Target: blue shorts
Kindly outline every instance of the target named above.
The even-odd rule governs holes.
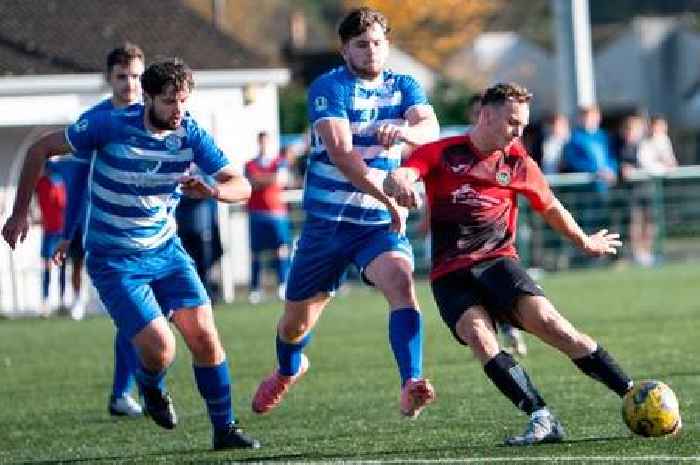
[[[41,258],[47,260],[51,259],[55,251],[62,239],[62,233],[48,233],[44,232],[42,236],[41,247]]]
[[[277,250],[281,245],[290,245],[290,223],[287,215],[274,214],[259,212],[249,212],[249,233],[251,250],[256,253],[266,250]]]
[[[387,251],[398,251],[406,255],[413,265],[413,254],[411,246],[406,236],[390,231],[388,225],[369,226],[329,221],[308,215],[294,253],[286,290],[286,299],[292,301],[300,301],[312,297],[320,292],[332,292],[338,289],[344,280],[347,267],[352,263],[364,274],[364,270],[374,258]]]
[[[118,329],[131,339],[148,325],[151,321],[160,316],[168,317],[176,309],[191,308],[210,303],[207,293],[197,274],[193,261],[183,248],[179,239],[175,236],[158,249],[124,256],[96,256],[88,252],[86,262],[88,273],[105,307]]]

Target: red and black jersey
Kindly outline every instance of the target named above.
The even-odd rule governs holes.
[[[426,186],[432,238],[432,264],[431,279],[435,279],[459,268],[468,268],[481,261],[504,256],[516,258],[515,239],[517,216],[517,194],[524,195],[536,211],[543,211],[550,207],[555,199],[543,174],[521,144],[516,141],[503,150],[499,150],[492,153],[481,153],[472,143],[468,135],[442,139],[417,148],[403,165],[418,171]]]

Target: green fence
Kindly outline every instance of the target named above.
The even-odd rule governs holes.
[[[681,167],[666,175],[654,177],[637,176],[634,181],[613,187],[602,197],[596,190],[594,179],[591,175],[581,173],[554,175],[548,177],[554,193],[589,234],[602,226],[621,234],[624,244],[621,255],[612,259],[592,259],[580,253],[562,237],[549,228],[537,214],[530,209],[524,197],[519,199],[520,211],[517,241],[521,259],[527,266],[552,271],[573,268],[630,262],[632,257],[629,232],[632,206],[642,203],[656,225],[656,231],[653,251],[657,261],[700,258],[700,178],[700,166]],[[407,223],[407,233],[414,249],[417,274],[424,275],[430,270],[429,245],[422,228],[422,213],[412,213]],[[291,191],[286,193],[290,202],[292,223],[297,236],[303,218],[300,206],[301,191]]]

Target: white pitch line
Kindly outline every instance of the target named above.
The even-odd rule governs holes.
[[[632,462],[636,463],[647,462],[655,463],[662,462],[693,462],[700,463],[700,456],[632,456],[628,457],[612,456],[541,456],[539,457],[480,457],[458,458],[418,459],[359,460],[298,461],[246,462],[247,465],[270,463],[282,465],[372,465],[409,464],[436,464],[449,463],[460,464],[483,463],[528,462],[580,462],[584,463],[607,462]],[[232,465],[239,462],[226,462]]]

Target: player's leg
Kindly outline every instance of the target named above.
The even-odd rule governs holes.
[[[49,296],[52,264],[52,255],[57,245],[58,241],[57,242],[58,234],[44,232],[42,236],[40,255],[42,259],[42,300],[40,312],[42,317],[46,317],[50,315],[51,311],[49,300]]]
[[[108,407],[110,414],[116,416],[139,416],[143,414],[143,410],[141,406],[130,394],[135,381],[135,376],[134,374],[139,367],[139,359],[134,346],[129,339],[124,336],[118,329],[115,336],[114,351],[114,365],[113,386]]]
[[[289,219],[285,216],[278,216],[275,221],[276,241],[276,247],[275,266],[278,283],[278,299],[285,300],[286,284],[288,277],[290,262],[290,228]]]
[[[264,253],[271,248],[270,243],[270,225],[266,216],[261,213],[253,212],[249,212],[249,234],[251,262],[250,265],[250,275],[248,299],[249,303],[254,305],[262,302],[264,295],[261,281],[264,262],[262,260]]]
[[[423,377],[422,369],[423,337],[423,328],[422,317],[416,296],[413,278],[413,261],[412,250],[405,237],[400,235],[383,230],[372,236],[358,256],[356,262],[360,268],[366,281],[375,286],[384,294],[390,308],[388,331],[390,344],[398,367],[401,381],[401,396],[400,409],[402,414],[411,418],[417,417],[423,408],[435,399],[435,391],[429,381]]]
[[[495,329],[493,312],[486,311],[485,303],[489,301],[488,293],[479,279],[484,273],[491,274],[491,283],[496,284],[495,276],[488,272],[492,265],[489,263],[482,266],[474,273],[469,270],[458,270],[437,279],[432,283],[432,290],[442,318],[458,342],[470,347],[475,357],[480,361],[487,376],[498,389],[520,410],[531,417],[524,435],[509,438],[506,443],[510,445],[519,445],[560,441],[564,435],[563,427],[548,409],[542,397],[525,370],[510,354],[500,349]],[[513,293],[512,285],[506,277],[499,278],[501,290],[504,294]]]
[[[632,387],[632,380],[622,369],[607,351],[589,336],[579,331],[553,307],[550,301],[543,296],[530,296],[524,295],[517,301],[518,316],[524,328],[548,344],[556,348],[568,356],[580,370],[592,378],[602,383],[621,397]]]
[[[159,269],[161,257],[168,254],[149,253],[136,256],[98,257],[90,255],[86,263],[89,275],[99,294],[101,300],[113,320],[118,331],[134,345],[139,355],[139,367],[134,373],[144,397],[145,408],[149,415],[159,426],[169,429],[176,427],[177,419],[171,399],[164,386],[164,380],[167,369],[175,358],[175,338],[162,311],[151,286],[152,271]]]
[[[256,448],[260,446],[259,442],[243,433],[237,421],[232,407],[231,380],[228,361],[215,324],[209,298],[192,260],[177,241],[174,241],[166,251],[168,264],[167,271],[152,282],[152,289],[162,308],[173,309],[172,320],[182,335],[192,355],[194,375],[198,389],[205,403],[213,429],[213,447],[217,449],[240,448]]]
[[[252,402],[252,411],[263,415],[279,405],[291,386],[308,370],[309,363],[302,351],[311,340],[312,330],[333,293],[339,288],[349,261],[344,257],[342,252],[348,245],[337,232],[337,224],[330,222],[309,218],[300,237],[288,277],[284,312],[277,326],[276,345],[278,368],[260,383]]]

